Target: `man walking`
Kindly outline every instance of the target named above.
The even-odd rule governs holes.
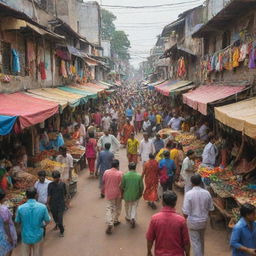
[[[98,156],[96,170],[96,172],[99,177],[99,186],[101,190],[101,198],[104,198],[104,192],[102,191],[103,187],[103,178],[104,172],[112,167],[112,162],[114,158],[114,154],[111,152],[110,151],[111,145],[110,143],[106,143],[105,146],[105,150],[100,152]]]
[[[141,175],[136,172],[136,164],[134,163],[129,163],[129,171],[125,174],[124,175],[122,179],[121,188],[123,192],[123,197],[125,201],[126,216],[126,220],[130,222],[132,228],[135,228],[136,222],[137,210],[138,204],[143,192],[144,188],[143,181]]]
[[[149,155],[155,153],[155,150],[153,142],[150,140],[149,139],[149,135],[146,133],[144,133],[143,137],[145,138],[141,141],[139,149],[139,153],[141,158],[142,164],[143,164],[149,160]]]
[[[187,220],[192,247],[194,252],[195,256],[204,256],[204,236],[208,218],[209,212],[214,210],[213,201],[209,192],[201,187],[202,181],[200,174],[196,174],[191,177],[191,181],[193,188],[185,194],[184,202],[182,211],[184,215]]]
[[[137,163],[138,159],[139,142],[135,137],[134,133],[131,133],[130,137],[127,142],[127,154],[128,162],[130,163],[132,162]]]
[[[161,211],[153,216],[150,223],[146,236],[147,240],[147,244],[148,256],[153,256],[152,251],[153,244],[155,243],[155,256],[175,255],[176,256],[190,256],[190,242],[189,237],[188,230],[185,218],[176,213],[175,208],[177,200],[177,196],[175,192],[171,191],[166,191],[168,192],[164,192],[162,201],[163,207]]]
[[[47,205],[48,195],[48,186],[51,182],[50,180],[46,179],[46,172],[42,170],[38,172],[38,176],[39,180],[36,182],[34,186],[37,192],[37,201],[40,203]]]
[[[118,151],[120,147],[120,143],[117,138],[113,135],[109,133],[109,130],[105,130],[104,135],[100,137],[100,138],[97,145],[100,151],[105,149],[105,144],[108,143],[110,144],[110,149],[109,149],[114,155]]]
[[[243,256],[256,255],[256,224],[255,219],[256,221],[256,209],[253,205],[247,203],[243,205],[242,205],[240,209],[240,212],[241,218],[238,222],[233,229],[230,242],[233,252],[232,251],[232,256]]]
[[[107,227],[106,234],[111,234],[114,226],[118,226],[120,224],[119,219],[119,218],[121,211],[122,206],[121,191],[120,186],[122,179],[122,173],[119,169],[119,160],[114,159],[112,163],[112,168],[108,170],[106,170],[103,176],[103,189],[107,203],[107,212],[106,210],[108,229]]]
[[[65,206],[65,201],[67,194],[66,187],[65,183],[60,180],[60,176],[61,176],[59,171],[54,171],[52,174],[52,178],[55,180],[49,184],[48,189],[48,204],[53,217],[54,221],[56,225],[55,229],[56,231],[58,227],[60,231],[60,237],[64,237],[63,214],[64,216]]]
[[[47,208],[44,204],[39,203],[35,200],[36,196],[36,188],[31,188],[26,191],[27,202],[22,205],[18,208],[16,217],[15,222],[21,224],[22,247],[22,251],[21,256],[31,256],[29,255],[37,256],[43,256],[42,248],[43,250],[43,240],[44,228],[50,221],[50,219]]]

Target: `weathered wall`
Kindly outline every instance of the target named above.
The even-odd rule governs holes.
[[[103,56],[105,57],[109,57],[110,59],[111,55],[111,45],[109,40],[102,40],[101,43],[101,45],[103,49]]]
[[[208,20],[209,20],[217,14],[223,9],[223,7],[227,5],[231,0],[208,0],[207,16]]]
[[[77,2],[77,15],[79,22],[79,31],[80,35],[84,36],[90,42],[97,45],[101,45],[100,34],[101,23],[100,12],[100,8],[98,3],[96,2],[84,2],[86,3]]]

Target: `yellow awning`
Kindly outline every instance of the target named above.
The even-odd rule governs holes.
[[[222,123],[238,131],[242,132],[246,135],[252,138],[256,139],[256,97],[250,99],[241,101],[233,104],[225,105],[227,106],[217,107],[215,109],[215,115],[216,119],[220,121]]]

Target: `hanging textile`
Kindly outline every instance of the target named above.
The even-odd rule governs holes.
[[[237,61],[242,62],[245,60],[247,53],[248,49],[247,44],[243,44],[240,50],[240,53],[239,60]]]
[[[21,68],[20,63],[19,54],[17,50],[13,49],[12,50],[12,71],[15,73],[19,73],[21,72]]]
[[[45,63],[44,62],[40,62],[39,67],[40,72],[41,76],[42,81],[43,80],[46,80],[47,76],[46,78],[46,74]]]
[[[235,47],[233,53],[233,57],[232,64],[233,68],[235,68],[239,66],[239,63],[240,51],[238,47]]]
[[[65,78],[67,78],[68,77],[66,68],[65,61],[63,60],[61,60],[61,75]]]
[[[252,69],[256,68],[255,59],[255,47],[253,43],[252,48],[249,55],[249,62],[248,66],[251,70]]]
[[[178,67],[177,74],[178,72],[178,77],[182,77],[185,76],[186,72],[185,63],[184,57],[181,57],[178,61]]]

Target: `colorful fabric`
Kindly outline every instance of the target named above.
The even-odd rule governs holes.
[[[12,215],[8,208],[6,206],[2,205],[0,205],[0,256],[4,256],[9,252],[16,246],[17,242],[17,237],[16,230],[14,224],[12,220]],[[9,223],[10,230],[11,232],[11,236],[14,243],[12,246],[8,241],[8,238],[6,233],[5,230],[4,226],[6,222]]]
[[[239,63],[240,51],[238,47],[237,46],[234,50],[233,55],[233,63],[232,61],[233,68],[235,68],[239,66]]]
[[[132,139],[128,139],[127,144],[127,152],[130,154],[134,154],[132,155],[138,154],[139,145],[139,141],[137,139],[133,139],[132,141]]]
[[[12,71],[15,73],[20,73],[21,71],[21,67],[20,63],[19,54],[17,50],[13,49],[12,50]]]
[[[143,194],[143,195],[144,200],[151,202],[157,201],[158,199],[158,195],[157,190],[158,192],[159,171],[158,162],[155,160],[150,160],[145,163],[143,172],[145,179],[145,190]]]
[[[40,62],[39,67],[40,72],[41,76],[41,80],[46,80],[47,76],[46,78],[46,74],[45,63],[44,62]]]
[[[122,144],[126,145],[129,138],[132,132],[133,133],[135,132],[134,127],[133,125],[129,124],[125,124],[123,127],[122,131],[122,135],[121,144]]]
[[[86,144],[86,158],[96,158],[97,153],[96,146],[97,148],[97,143],[96,139],[92,138],[90,138]]]
[[[68,77],[66,67],[65,61],[63,60],[61,60],[61,75],[65,78],[67,78]]]
[[[0,115],[0,135],[6,135],[10,133],[11,133],[12,130],[15,123],[17,119],[17,116],[6,116]]]

